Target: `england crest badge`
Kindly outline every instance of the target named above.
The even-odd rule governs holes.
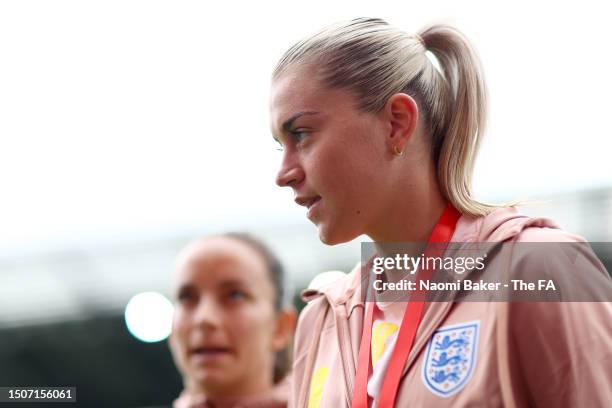
[[[435,331],[427,346],[422,371],[422,378],[425,385],[432,393],[442,397],[448,397],[456,393],[463,388],[470,378],[474,370],[476,362],[480,321],[474,321],[442,327]]]

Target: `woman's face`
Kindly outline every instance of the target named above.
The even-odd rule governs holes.
[[[393,183],[386,176],[390,160],[387,136],[392,132],[390,123],[384,120],[383,115],[366,113],[358,109],[355,97],[349,91],[325,88],[307,68],[293,68],[273,82],[271,92],[271,124],[274,137],[283,146],[283,160],[277,176],[277,185],[290,187],[294,190],[296,203],[308,208],[307,217],[318,226],[320,239],[327,244],[347,242],[362,234],[367,234],[369,229],[385,216],[384,203],[392,198]]]
[[[264,261],[258,253],[246,244],[231,238],[217,237],[194,243],[180,255],[175,276],[176,292],[176,305],[170,344],[174,359],[187,382],[195,383],[206,390],[221,395],[261,391],[262,386],[271,386],[274,352],[284,347],[286,342],[278,338],[276,314],[274,307],[275,291]]]

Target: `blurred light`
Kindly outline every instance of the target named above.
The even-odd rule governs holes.
[[[157,342],[165,339],[170,335],[173,312],[173,305],[166,297],[156,292],[143,292],[132,297],[128,303],[125,310],[125,319],[128,330],[136,338],[144,342]]]

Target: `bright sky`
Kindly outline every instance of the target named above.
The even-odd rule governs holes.
[[[430,22],[453,23],[471,38],[482,58],[489,86],[491,109],[489,132],[476,171],[475,185],[480,198],[520,197],[612,184],[611,134],[609,125],[612,61],[609,51],[612,28],[603,2],[580,1],[565,6],[558,2],[526,1],[501,2],[421,1],[383,2],[363,1],[253,2],[153,1],[5,1],[0,4],[0,182],[3,197],[0,206],[0,249],[91,237],[164,230],[229,221],[279,219],[304,222],[304,211],[293,204],[291,192],[275,187],[273,180],[281,155],[274,148],[269,130],[267,103],[270,71],[278,58],[291,43],[326,24],[360,16],[378,16],[411,32]]]

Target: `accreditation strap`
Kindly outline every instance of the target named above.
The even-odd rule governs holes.
[[[399,384],[405,364],[412,348],[417,330],[423,315],[426,291],[418,289],[416,295],[416,300],[408,303],[404,313],[398,336],[379,396],[377,408],[390,408],[394,406]],[[376,306],[374,301],[366,302],[366,309],[363,329],[359,352],[355,386],[351,408],[368,408],[370,398],[367,393],[367,382],[372,368],[371,363],[371,341],[374,310]],[[447,244],[451,239],[456,227],[457,222],[461,215],[450,203],[446,208],[432,232],[425,253],[425,258],[442,255],[446,249],[446,245],[431,245],[434,244]],[[427,268],[418,270],[417,281],[427,280],[431,278],[433,270]],[[420,284],[416,285],[420,289]]]

